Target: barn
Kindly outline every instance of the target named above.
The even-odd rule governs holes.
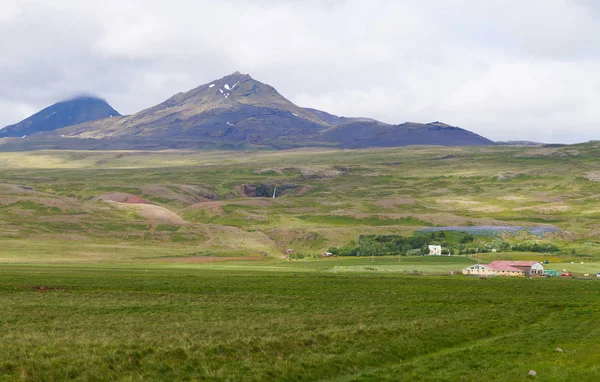
[[[476,264],[463,269],[462,273],[466,275],[487,276],[500,276],[523,277],[544,276],[544,268],[543,264],[537,261],[507,261],[497,260],[499,261],[494,261],[488,264]]]

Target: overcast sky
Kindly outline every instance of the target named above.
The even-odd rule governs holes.
[[[104,98],[122,114],[130,114],[162,101],[175,93],[185,91],[238,70],[275,87],[281,94],[301,106],[318,108],[338,115],[372,117],[388,123],[444,121],[496,140],[523,139],[550,142],[577,142],[600,138],[600,2],[591,0],[223,0],[0,0],[0,126],[14,123],[55,102],[80,93],[91,93]]]

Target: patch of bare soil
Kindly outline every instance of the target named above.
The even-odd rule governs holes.
[[[157,225],[161,224],[178,225],[182,225],[187,223],[181,217],[174,212],[164,207],[148,204],[129,204],[109,201],[118,208],[123,209],[129,209],[133,210],[141,216],[147,219],[150,224]]]
[[[503,173],[499,175],[498,176],[498,180],[502,181],[503,180],[507,180],[514,179],[522,175],[524,175],[524,173],[516,172],[506,172],[508,173]]]
[[[282,170],[278,168],[264,168],[262,169],[254,170],[253,173],[258,174],[262,174],[272,172],[274,172],[278,174],[283,174]]]
[[[329,168],[307,167],[295,167],[292,169],[301,172],[300,179],[331,179],[340,176],[343,172],[343,168]]]
[[[408,205],[416,203],[416,199],[399,197],[397,198],[393,198],[378,200],[380,201],[375,202],[375,205],[385,208],[393,208],[399,205]]]
[[[128,204],[145,204],[152,205],[152,203],[138,196],[132,194],[116,192],[108,193],[102,195],[97,198],[97,200],[107,202],[112,202]]]
[[[585,177],[589,180],[593,182],[600,182],[600,171],[595,171],[587,174]]]
[[[345,203],[343,202],[339,202],[327,201],[323,201],[319,203],[326,206],[335,206],[342,205]]]
[[[508,195],[499,197],[498,196],[498,200],[511,201],[521,201],[526,200],[526,197],[523,196]]]
[[[527,207],[523,207],[514,209],[514,211],[521,211],[528,210],[537,212],[542,213],[549,213],[566,212],[570,210],[571,208],[570,207],[566,205],[552,204],[543,204],[545,205],[540,205]]]

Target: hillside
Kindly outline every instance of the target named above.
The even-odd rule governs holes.
[[[44,151],[0,154],[0,229],[1,261],[48,258],[83,262],[99,260],[186,256],[200,252],[227,256],[240,255],[279,257],[289,248],[313,255],[334,246],[344,245],[363,234],[408,234],[423,227],[492,225],[543,226],[559,227],[562,231],[551,236],[555,243],[581,259],[600,256],[600,234],[597,228],[598,214],[594,207],[600,175],[597,164],[598,143],[583,145],[549,148],[519,146],[382,148],[365,150],[307,149],[253,152],[243,151]]]
[[[78,97],[72,99],[60,102],[48,107],[16,124],[7,126],[0,130],[0,138],[7,137],[22,137],[31,135],[36,133],[53,131],[57,129],[96,120],[120,116],[121,115],[105,101],[101,99],[93,97]]]
[[[267,148],[281,149],[314,146],[355,148],[415,145],[438,145],[459,146],[492,145],[492,141],[465,130],[440,123],[425,124],[411,123],[390,125],[368,118],[353,118],[341,117],[319,110],[299,107],[281,95],[271,86],[258,81],[248,75],[237,72],[183,93],[179,93],[159,104],[129,116],[93,121],[57,130],[45,137],[19,144],[11,143],[13,149],[26,148],[46,148],[111,149],[115,148],[144,149],[193,148],[213,147],[230,149]]]

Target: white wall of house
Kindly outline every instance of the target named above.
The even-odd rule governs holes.
[[[429,245],[429,255],[436,255],[438,256],[442,255],[442,247],[437,245]]]
[[[531,266],[531,270],[530,273],[535,274],[543,274],[544,268],[543,264],[539,263],[537,263]]]

